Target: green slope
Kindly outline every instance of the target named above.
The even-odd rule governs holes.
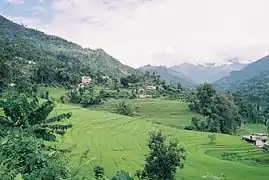
[[[136,112],[135,117],[143,120],[152,122],[156,124],[162,124],[167,126],[174,127],[182,129],[187,125],[191,124],[191,117],[195,116],[199,116],[200,115],[190,112],[188,108],[188,104],[187,104],[183,102],[174,100],[156,99],[135,99],[133,100],[127,100],[128,103],[130,103],[136,108]],[[94,106],[90,109],[96,110],[107,111],[107,112],[116,113],[116,111],[117,105],[123,100],[108,100],[110,101],[106,101],[103,105]]]
[[[83,48],[77,44],[68,41],[59,37],[45,34],[45,33],[32,29],[23,26],[12,22],[4,17],[0,15],[0,59],[4,59],[8,61],[15,76],[16,75],[20,74],[39,83],[41,82],[36,75],[39,74],[39,78],[43,74],[43,81],[50,83],[63,83],[67,80],[76,84],[81,75],[87,75],[91,73],[101,72],[105,75],[117,78],[136,72],[135,69],[121,63],[116,59],[109,55],[103,49],[95,49]]]
[[[247,80],[246,80],[234,85],[230,90],[235,91],[240,91],[240,93],[246,97],[249,100],[254,103],[257,103],[261,105],[267,106],[269,101],[269,66],[267,71],[256,76]]]
[[[59,138],[59,144],[64,147],[71,149],[72,151],[70,155],[71,161],[71,166],[78,166],[81,156],[88,148],[89,152],[82,162],[90,161],[79,173],[89,177],[92,175],[92,167],[96,164],[102,164],[105,168],[107,178],[110,177],[119,169],[124,169],[133,173],[137,169],[142,167],[144,159],[144,155],[148,152],[146,147],[149,131],[156,129],[163,129],[168,136],[173,137],[177,137],[187,148],[188,152],[188,156],[185,168],[177,174],[177,179],[194,180],[200,180],[202,176],[209,172],[217,175],[224,173],[230,180],[264,180],[268,179],[269,173],[269,164],[265,165],[257,162],[260,160],[269,160],[269,156],[258,149],[253,147],[246,143],[241,141],[238,136],[221,135],[217,135],[217,142],[213,145],[209,145],[208,133],[197,132],[181,130],[177,128],[154,124],[142,118],[134,118],[122,116],[99,110],[97,111],[80,108],[69,105],[58,104],[55,113],[71,111],[73,114],[73,118],[67,121],[74,123],[74,127],[69,131],[64,138]],[[222,153],[236,153],[237,157],[234,161],[221,159]],[[170,116],[165,116],[162,121],[170,120]],[[182,124],[187,123],[183,119]],[[184,112],[184,108],[180,110]]]

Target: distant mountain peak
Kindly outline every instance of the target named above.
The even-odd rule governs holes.
[[[269,57],[268,55],[264,57],[245,66],[245,67],[238,71],[234,71],[229,74],[229,76],[224,77],[219,80],[220,81],[215,82],[215,86],[219,88],[220,89],[233,89],[238,84],[242,83],[243,81],[247,81],[256,76],[258,76],[263,73],[269,71]]]

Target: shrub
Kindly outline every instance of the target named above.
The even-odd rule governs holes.
[[[119,103],[117,107],[117,113],[122,115],[129,116],[133,116],[135,112],[134,108],[131,104],[127,103],[126,103],[123,101]]]
[[[103,89],[102,88],[99,92],[99,96],[103,99],[110,98],[111,96],[111,94],[107,91],[106,91]]]
[[[185,126],[184,129],[187,130],[196,130],[195,126],[191,125],[187,125],[189,126]]]
[[[81,102],[79,103],[84,107],[89,107],[87,106],[102,104],[103,102],[100,96],[94,96],[88,95],[84,95],[82,98]]]
[[[60,102],[64,104],[65,104],[66,100],[65,101],[65,96],[61,96],[60,98]]]
[[[96,179],[102,179],[104,175],[104,168],[102,166],[98,165],[97,164],[94,168],[94,175]]]
[[[117,97],[115,98],[120,99],[127,99],[131,96],[129,91],[122,91],[124,90],[120,91],[117,93]]]
[[[82,99],[80,93],[79,92],[75,90],[71,90],[68,94],[69,101],[72,103],[79,104],[80,103]]]
[[[211,144],[216,143],[216,135],[214,134],[209,134],[208,137],[210,140],[209,144],[210,143]]]
[[[132,99],[136,99],[137,97],[135,93],[132,93],[130,97],[128,98]]]
[[[113,176],[112,180],[134,180],[134,179],[129,173],[122,170],[121,170],[119,171],[118,171],[114,177]]]

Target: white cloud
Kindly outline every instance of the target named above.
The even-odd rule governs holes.
[[[49,24],[37,27],[48,32],[62,36],[70,40],[77,42],[85,47],[100,48],[104,49],[109,53],[128,65],[138,66],[150,63],[153,64],[163,64],[170,65],[188,61],[194,62],[220,61],[231,58],[237,57],[243,60],[247,60],[260,57],[268,53],[269,55],[269,24],[267,23],[269,16],[268,8],[269,4],[269,0],[176,0],[67,0],[55,0],[52,6],[55,11],[55,15],[53,21]]]

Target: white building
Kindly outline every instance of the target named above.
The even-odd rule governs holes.
[[[259,133],[253,133],[253,134],[246,136],[242,136],[241,139],[242,140],[248,141],[247,142],[252,144],[258,147],[262,147],[266,145],[268,145],[268,139],[267,135]]]

